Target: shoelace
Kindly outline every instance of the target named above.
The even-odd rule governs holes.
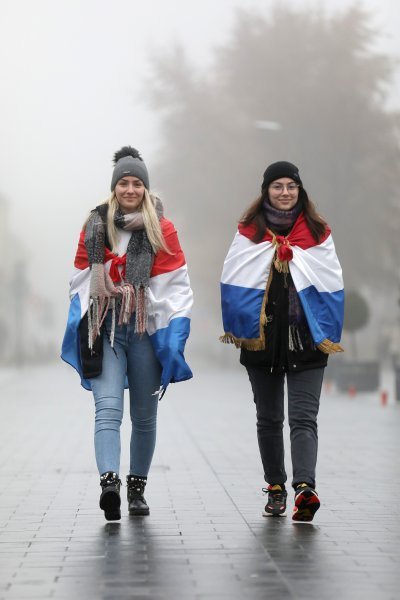
[[[281,502],[283,502],[285,496],[283,494],[279,493],[272,493],[273,500],[280,503]]]
[[[283,502],[286,496],[286,494],[282,491],[277,491],[279,490],[273,491],[275,490],[270,490],[267,488],[262,488],[263,493],[269,495],[270,493],[274,500],[275,500],[279,502]]]

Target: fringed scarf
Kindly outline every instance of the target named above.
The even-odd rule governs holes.
[[[90,286],[90,301],[88,311],[89,348],[92,349],[108,311],[112,309],[112,325],[110,335],[110,341],[113,346],[115,330],[117,308],[119,308],[118,325],[128,324],[135,311],[135,332],[141,334],[146,331],[147,319],[147,293],[154,254],[144,226],[142,213],[138,211],[133,213],[124,214],[117,209],[114,219],[114,223],[117,228],[131,233],[126,253],[125,267],[122,272],[123,277],[118,285],[114,284],[104,265],[104,260],[106,233],[106,215],[97,208],[92,213],[85,228],[85,244],[91,269]],[[159,219],[163,214],[163,208],[161,202],[158,198],[155,206]]]
[[[297,292],[291,277],[289,275],[288,282],[289,321],[288,334],[288,346],[290,351],[298,352],[311,349],[315,349],[315,345],[311,337],[307,321]]]

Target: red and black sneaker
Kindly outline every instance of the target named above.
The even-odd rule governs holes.
[[[301,483],[296,486],[292,519],[295,521],[300,521],[307,522],[312,521],[316,512],[320,506],[320,501],[317,492],[310,486],[306,483]]]
[[[263,516],[270,517],[270,516],[277,517],[282,516],[286,516],[286,507],[287,493],[284,485],[269,485],[268,488],[263,488],[263,492],[268,494],[268,500],[263,512]]]

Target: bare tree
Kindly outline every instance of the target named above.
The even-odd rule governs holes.
[[[395,284],[393,275],[399,259],[400,204],[398,198],[400,180],[399,139],[399,114],[385,109],[385,100],[394,72],[394,61],[373,51],[372,45],[378,33],[371,28],[369,14],[356,6],[330,18],[318,11],[278,7],[266,18],[253,12],[239,11],[229,44],[215,51],[213,66],[205,72],[188,65],[182,48],[176,48],[169,54],[154,58],[151,80],[151,99],[155,108],[162,112],[162,143],[158,171],[170,205],[174,203],[185,216],[186,247],[195,286],[197,281],[201,299],[216,316],[218,312],[218,280],[224,255],[243,208],[259,194],[262,174],[267,164],[276,160],[289,160],[298,165],[309,194],[332,226],[346,280],[355,288],[362,282],[370,281],[372,287],[392,291]]]

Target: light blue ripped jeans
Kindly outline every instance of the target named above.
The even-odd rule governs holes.
[[[132,425],[130,447],[130,474],[147,477],[155,448],[156,438],[158,396],[152,394],[160,388],[161,374],[161,366],[155,355],[150,338],[147,334],[140,336],[134,333],[135,314],[128,325],[115,326],[114,348],[111,347],[108,334],[111,329],[111,310],[105,319],[104,348],[102,374],[90,380],[95,402],[95,431],[94,438],[96,459],[99,475],[111,470],[119,474],[121,445],[120,440],[120,428],[123,416],[125,379],[128,378],[130,403],[130,416]]]

